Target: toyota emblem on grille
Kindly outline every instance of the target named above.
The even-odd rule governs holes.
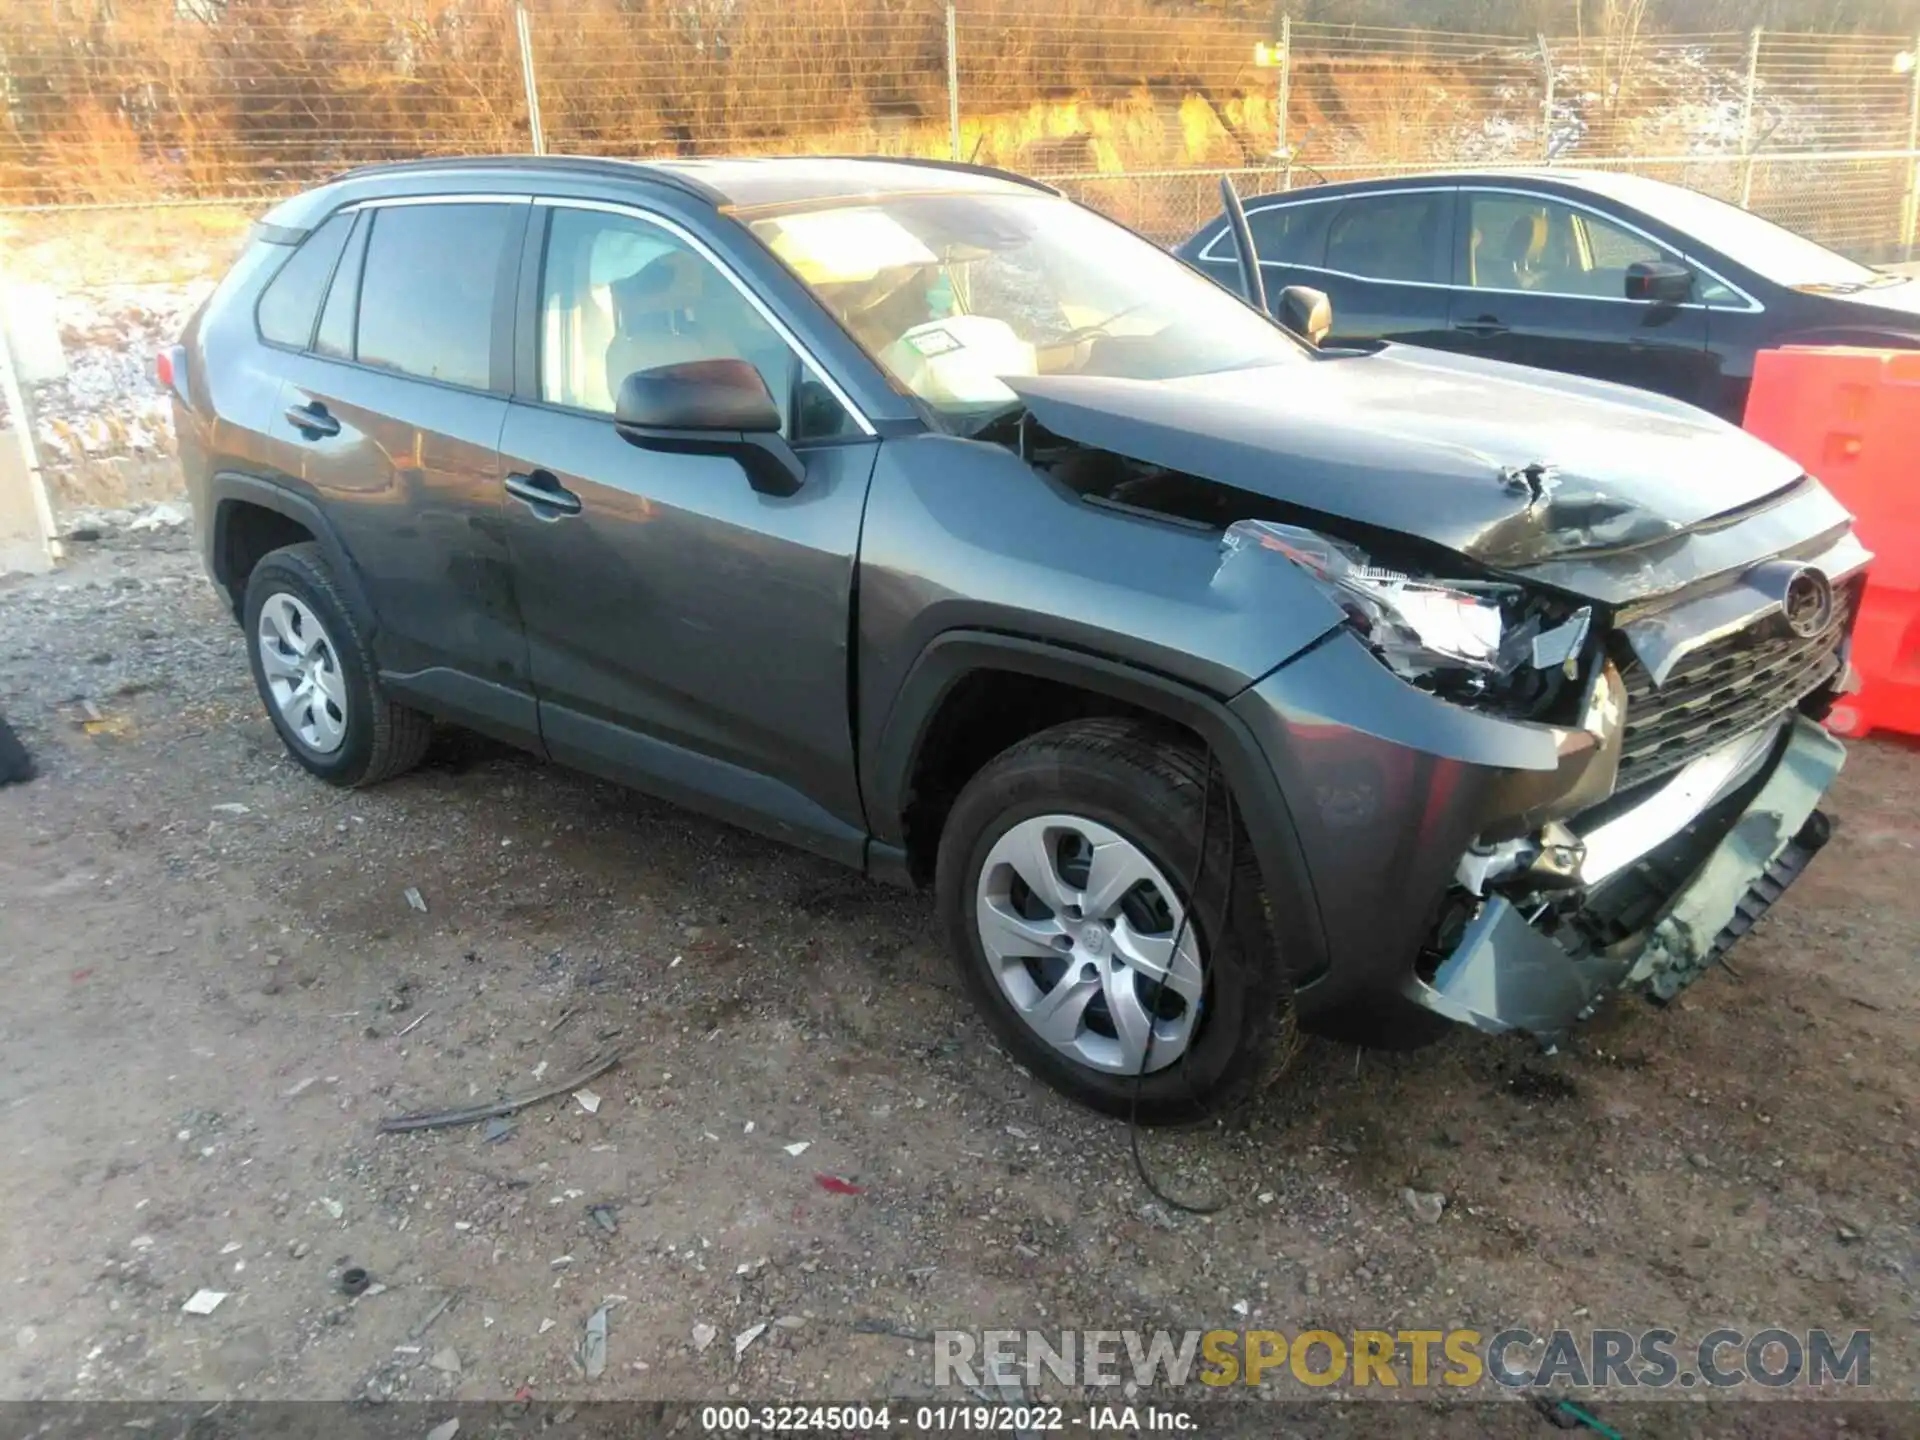
[[[1788,628],[1792,633],[1803,638],[1812,638],[1826,630],[1833,618],[1834,606],[1831,584],[1826,575],[1817,569],[1806,567],[1794,574],[1787,584],[1782,602],[1782,613]]]

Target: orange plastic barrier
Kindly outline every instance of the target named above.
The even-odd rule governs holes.
[[[1880,727],[1920,735],[1920,352],[1829,347],[1788,347],[1759,353],[1745,416],[1745,428],[1796,460],[1855,514],[1859,538],[1876,554],[1855,632],[1851,661],[1862,677],[1864,689],[1836,704],[1826,724],[1837,733],[1859,735]]]

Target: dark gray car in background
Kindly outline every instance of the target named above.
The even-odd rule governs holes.
[[[165,364],[207,567],[242,621],[265,706],[297,762],[337,785],[384,781],[419,760],[438,717],[903,883],[931,885],[966,986],[1020,1060],[1086,1103],[1156,1121],[1201,1113],[1259,1076],[1291,1007],[1306,1028],[1377,1045],[1418,1045],[1453,1023],[1556,1035],[1623,982],[1665,998],[1693,979],[1781,893],[1826,834],[1817,804],[1842,758],[1816,720],[1847,677],[1846,644],[1866,557],[1835,500],[1779,453],[1686,405],[1604,384],[1416,350],[1317,351],[1164,252],[1036,184],[986,171],[916,162],[793,159],[662,163],[483,158],[363,170],[277,206]]]

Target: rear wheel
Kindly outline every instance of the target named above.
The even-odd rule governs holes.
[[[380,688],[371,655],[318,546],[310,542],[285,547],[263,556],[248,577],[243,614],[253,675],[269,716],[291,755],[309,772],[338,786],[355,787],[377,784],[416,766],[431,740],[432,718],[387,698]]]
[[[1200,752],[1141,722],[1093,719],[1056,727],[1015,745],[976,774],[956,802],[942,837],[937,876],[938,903],[964,984],[1015,1056],[1064,1093],[1108,1113],[1131,1113],[1150,1124],[1194,1119],[1227,1103],[1265,1073],[1290,1025],[1286,989],[1273,948],[1257,866],[1232,817],[1226,786]],[[1206,831],[1198,897],[1190,890],[1201,850],[1203,810]]]

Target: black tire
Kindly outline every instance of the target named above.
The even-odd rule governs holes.
[[[361,629],[335,583],[320,547],[308,541],[272,551],[256,564],[248,579],[243,608],[244,631],[252,673],[264,707],[292,757],[310,773],[336,786],[356,788],[380,784],[416,766],[430,745],[433,723],[430,716],[385,697]],[[267,683],[258,638],[261,609],[272,595],[287,591],[306,604],[327,634],[347,695],[345,737],[336,750],[321,754],[303,742],[280,713]]]
[[[958,797],[942,833],[936,876],[937,904],[963,984],[1014,1057],[1053,1087],[1094,1109],[1151,1124],[1191,1122],[1228,1107],[1254,1087],[1292,1047],[1290,994],[1275,947],[1257,862],[1237,825],[1225,780],[1212,769],[1212,799],[1205,798],[1210,768],[1205,753],[1168,730],[1135,720],[1093,719],[1052,727],[1013,746],[978,771]],[[975,918],[975,895],[982,868],[999,837],[1021,821],[1054,811],[1080,816],[1112,829],[1138,847],[1180,891],[1199,937],[1204,967],[1203,1007],[1188,1049],[1176,1062],[1138,1077],[1097,1070],[1056,1049],[1028,1028],[992,973]],[[1206,857],[1197,905],[1190,898],[1203,806],[1207,817]]]
[[[0,785],[12,783],[23,783],[34,777],[34,766],[28,751],[4,718],[0,716]]]

